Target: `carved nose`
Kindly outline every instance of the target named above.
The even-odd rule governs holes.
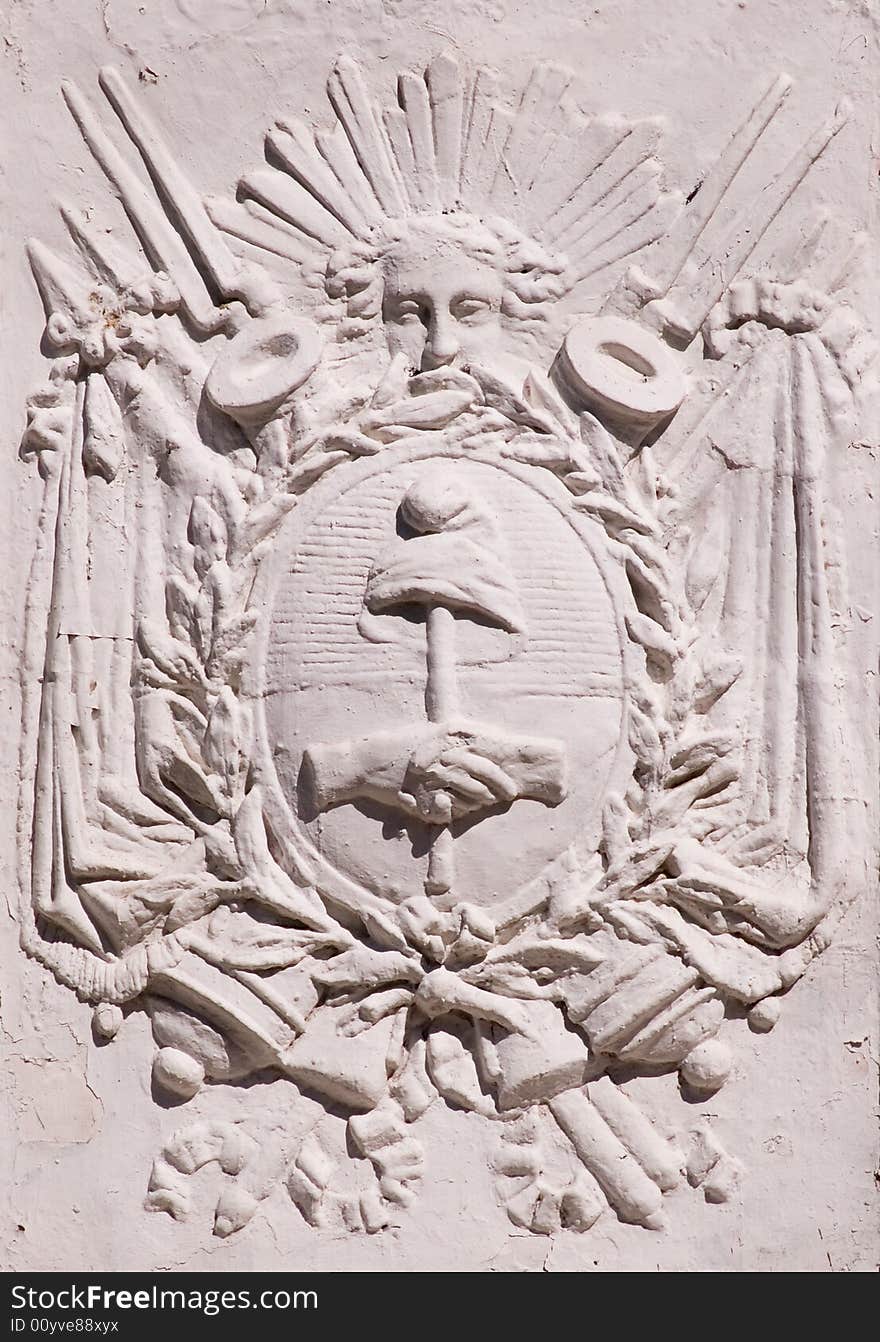
[[[423,371],[451,364],[459,353],[460,344],[448,319],[435,317],[430,324],[421,362]]]

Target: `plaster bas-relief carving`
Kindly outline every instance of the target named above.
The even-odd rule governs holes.
[[[433,1158],[424,1117],[445,1105],[478,1115],[492,1135],[491,1179],[512,1225],[539,1235],[589,1230],[603,1217],[663,1232],[670,1190],[724,1203],[751,1175],[693,1110],[728,1081],[733,1020],[765,1033],[863,885],[865,808],[851,769],[859,733],[844,696],[846,570],[827,461],[849,439],[876,354],[846,286],[863,242],[842,218],[804,217],[801,243],[752,268],[753,248],[799,205],[799,183],[834,147],[848,110],[834,107],[752,199],[739,186],[768,128],[783,126],[790,79],[770,69],[731,118],[728,142],[691,203],[664,185],[662,124],[583,112],[578,81],[560,64],[540,63],[524,81],[444,52],[423,69],[391,75],[345,53],[328,70],[328,106],[306,123],[286,114],[268,131],[265,163],[243,177],[237,195],[207,197],[178,164],[147,101],[114,69],[102,69],[96,90],[65,84],[64,99],[95,162],[94,190],[123,202],[128,234],[63,204],[67,249],[29,242],[30,264],[45,307],[46,382],[32,395],[22,451],[43,477],[42,519],[27,594],[29,684],[21,800],[21,948],[94,1010],[94,1032],[110,1040],[133,1012],[151,1019],[154,1094],[179,1106],[177,1127],[142,1177],[147,1208],[185,1219],[195,1171],[220,1167],[214,1234],[235,1235],[280,1185],[311,1226],[376,1234],[405,1220]],[[213,1084],[282,1086],[290,1123],[270,1138],[253,1116],[186,1119],[186,1103]],[[677,1132],[651,1106],[652,1083],[677,1071],[682,1093]]]

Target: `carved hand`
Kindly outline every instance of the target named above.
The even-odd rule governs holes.
[[[428,823],[444,825],[478,810],[513,801],[521,792],[513,774],[498,761],[510,766],[511,742],[471,724],[461,723],[438,726],[425,735],[410,755],[398,802],[409,813]]]
[[[463,719],[440,724],[378,733],[364,739],[311,746],[304,756],[304,767],[313,805],[320,811],[337,804],[362,798],[377,801],[430,824],[443,825],[472,813],[525,796],[554,806],[565,796],[563,750],[558,742],[500,732],[488,726]]]

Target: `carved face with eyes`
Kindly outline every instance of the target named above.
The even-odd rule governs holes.
[[[504,278],[501,262],[489,252],[469,249],[466,237],[451,237],[442,222],[425,222],[409,227],[405,236],[388,249],[381,260],[384,284],[382,312],[390,353],[404,353],[410,366],[419,371],[470,363],[487,364],[498,341]]]

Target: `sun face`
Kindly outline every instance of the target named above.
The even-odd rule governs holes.
[[[410,366],[422,372],[441,367],[485,363],[499,338],[504,279],[499,261],[475,255],[460,240],[451,238],[441,222],[422,221],[409,227],[404,237],[387,251],[380,262],[383,282],[382,315],[390,353],[404,352]]]
[[[330,259],[324,279],[325,291],[331,300],[343,300],[344,307],[327,312],[338,324],[338,337],[350,350],[352,342],[364,337],[393,358],[399,357],[411,372],[422,373],[447,367],[492,369],[524,374],[535,353],[534,341],[543,335],[555,300],[565,291],[565,257],[552,255],[502,219],[485,219],[464,210],[384,220],[364,242],[336,250]]]

